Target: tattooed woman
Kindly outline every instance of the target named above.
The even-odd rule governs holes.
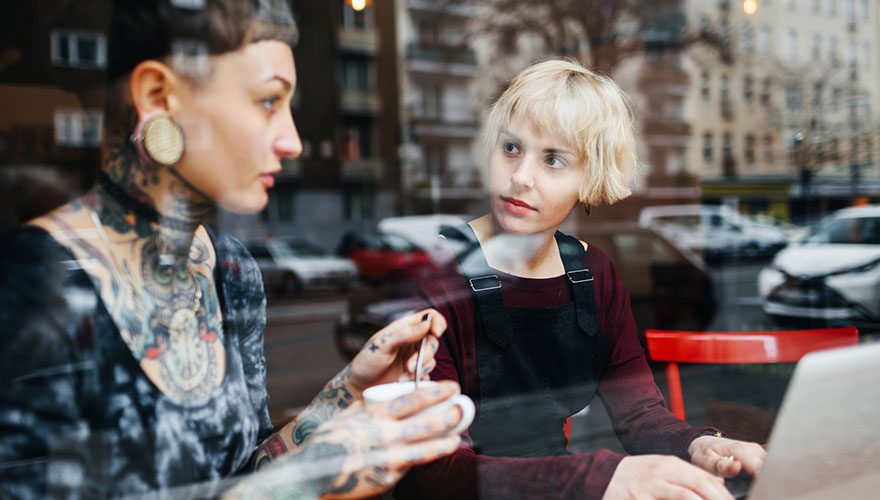
[[[557,231],[572,209],[625,198],[638,163],[631,115],[622,93],[612,81],[570,61],[554,60],[535,64],[518,74],[491,108],[481,138],[481,150],[490,168],[490,213],[460,227],[444,230],[446,252],[437,259],[449,263],[437,279],[423,280],[418,293],[445,316],[450,327],[442,339],[433,379],[460,381],[463,392],[477,402],[477,416],[468,434],[472,445],[434,463],[417,468],[394,491],[399,498],[552,498],[619,499],[650,498],[731,499],[720,476],[730,477],[744,470],[753,473],[763,462],[764,452],[758,445],[712,436],[714,429],[690,426],[666,410],[638,340],[627,291],[606,255],[600,249]],[[640,456],[626,456],[606,450],[570,455],[565,430],[566,420],[590,403],[595,394],[600,396],[625,449]]]
[[[268,417],[263,348],[265,301],[258,267],[239,242],[209,225],[217,205],[239,213],[261,211],[281,159],[298,157],[302,147],[289,108],[297,77],[288,40],[295,29],[290,14],[266,9],[261,3],[238,0],[208,0],[201,2],[119,0],[115,2],[109,40],[108,96],[103,163],[98,185],[82,198],[34,220],[8,237],[3,247],[1,274],[6,281],[0,294],[0,498],[101,498],[158,491],[171,498],[214,496],[235,485],[234,495],[290,498],[353,497],[376,494],[390,487],[409,467],[453,452],[460,438],[445,435],[460,419],[456,409],[425,416],[412,415],[456,393],[457,383],[441,384],[365,410],[360,393],[371,384],[410,378],[415,363],[412,344],[429,337],[425,365],[429,372],[445,322],[440,314],[424,311],[397,321],[376,334],[361,353],[329,383],[300,416],[274,434]],[[263,468],[275,475],[255,474],[236,484],[233,476],[249,468]]]

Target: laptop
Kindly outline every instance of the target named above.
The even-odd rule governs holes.
[[[749,485],[735,478],[727,481],[734,496],[751,500],[851,500],[880,498],[880,343],[820,351],[808,354],[797,365],[769,440],[767,460],[761,472]],[[737,487],[748,492],[737,492]]]

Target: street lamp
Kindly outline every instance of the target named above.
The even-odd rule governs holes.
[[[346,0],[347,2],[354,10],[359,12],[364,10],[370,2],[370,0]]]
[[[751,15],[756,12],[758,7],[757,0],[743,0],[743,10],[746,15]]]

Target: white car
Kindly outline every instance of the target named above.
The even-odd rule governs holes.
[[[880,320],[880,205],[842,209],[823,219],[802,242],[793,243],[777,254],[772,264],[758,274],[758,291],[763,300],[764,311],[773,316],[800,318],[815,318],[832,321],[875,321]]]
[[[274,239],[269,241],[248,244],[248,248],[260,267],[266,291],[280,293],[293,293],[312,288],[333,287],[346,290],[357,281],[358,275],[356,266],[350,259],[330,255],[301,240],[287,240]]]
[[[653,206],[642,208],[639,217],[639,225],[654,229],[673,241],[678,245],[703,256],[707,261],[733,255],[754,256],[771,255],[786,245],[788,241],[786,233],[778,227],[747,218],[731,208],[723,205],[709,205],[694,204],[686,205]]]

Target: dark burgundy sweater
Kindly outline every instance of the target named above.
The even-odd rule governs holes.
[[[689,461],[687,447],[694,438],[710,429],[705,427],[694,427],[680,420],[667,410],[661,393],[655,383],[639,341],[627,291],[608,257],[600,250],[590,245],[583,259],[584,266],[592,271],[601,327],[609,345],[609,356],[597,392],[607,410],[618,438],[630,454],[659,453],[676,455]],[[396,498],[479,498],[534,499],[561,498],[600,499],[623,455],[608,450],[539,458],[507,458],[478,455],[468,446],[464,446],[451,456],[414,469],[395,490]],[[417,293],[431,306],[440,311],[448,321],[448,329],[441,339],[436,368],[431,375],[434,380],[454,380],[460,383],[462,390],[479,405],[480,395],[476,361],[474,300],[449,244],[441,241],[433,251],[441,269],[437,275],[419,282]],[[499,272],[505,306],[519,308],[561,306],[573,300],[566,275],[545,279],[529,279]]]

